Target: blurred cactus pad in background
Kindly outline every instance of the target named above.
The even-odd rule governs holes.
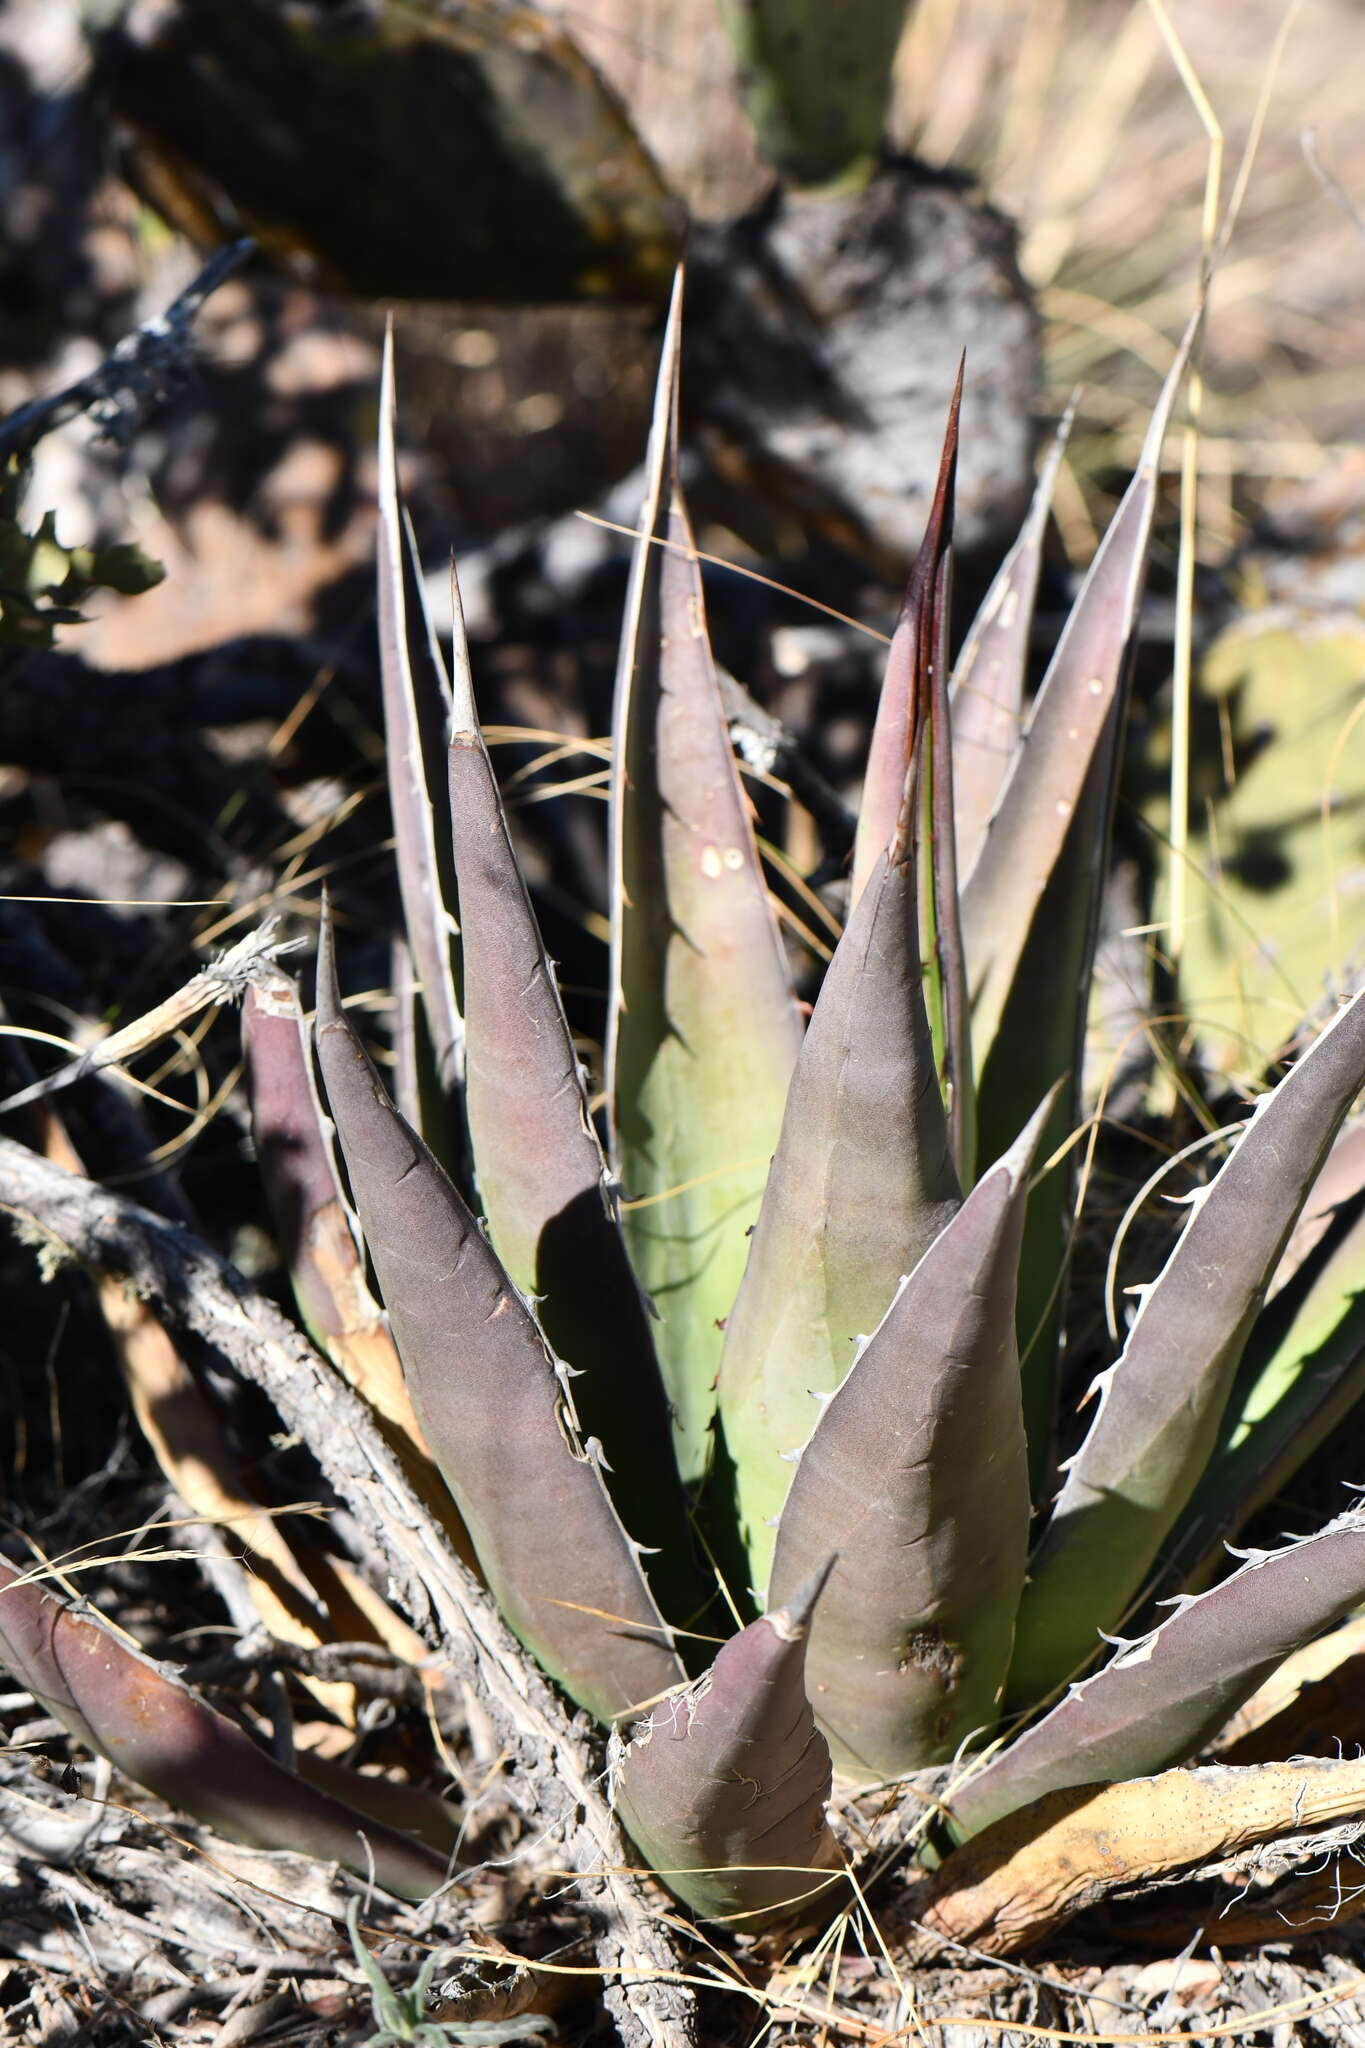
[[[928,1972],[1028,1955],[1027,1981],[1096,1945],[1256,1948],[1297,1913],[1347,1927],[1365,1907],[1348,1874],[1365,1827],[1365,1464],[1365,956],[1360,617],[1284,601],[1260,541],[1205,610],[1194,570],[1212,261],[1188,292],[1139,434],[1078,494],[1075,398],[1035,431],[1039,322],[1009,224],[973,194],[890,147],[896,79],[934,28],[898,5],[725,0],[718,11],[756,179],[707,211],[684,195],[564,20],[518,5],[135,4],[92,10],[89,31],[142,203],[188,234],[249,233],[288,292],[623,309],[652,372],[632,474],[604,393],[596,535],[615,536],[574,588],[594,646],[570,648],[555,581],[582,528],[489,529],[432,574],[433,494],[408,396],[403,310],[349,396],[374,440],[364,636],[352,614],[263,742],[273,762],[315,718],[316,772],[273,811],[247,770],[146,798],[134,738],[117,761],[168,847],[205,837],[225,893],[166,882],[162,906],[210,912],[157,954],[158,1002],[109,1001],[102,1031],[48,990],[53,948],[27,925],[3,991],[55,1023],[5,1025],[0,1182],[18,1303],[74,1264],[155,1481],[121,1535],[96,1471],[67,1489],[54,1422],[55,1506],[25,1515],[28,1416],[13,1403],[14,1512],[0,1562],[0,1646],[16,1763],[0,1780],[0,1850],[14,1842],[16,1952],[47,1969],[59,1907],[161,1932],[224,1889],[222,1950],[266,1979],[289,1973],[314,2022],[376,2045],[587,2036],[605,2013],[626,2048],[750,2039],[756,2011],[819,2039],[847,1952],[878,1985],[853,2033],[897,2035]],[[0,621],[14,694],[103,588],[150,606],[177,574],[123,539],[59,546],[36,418],[10,417]],[[146,1123],[189,1073],[204,1189],[241,1169],[231,1228],[196,1210]],[[157,315],[55,406],[99,415],[130,361],[162,404],[188,340]],[[540,724],[503,722],[515,655],[480,629],[512,584],[541,670]],[[786,607],[753,676],[717,659],[716,595]],[[901,591],[864,697],[836,686],[869,578]],[[236,1057],[198,1055],[216,1009],[241,1013]],[[810,603],[766,572],[797,531]],[[200,1608],[174,1626],[175,1558],[199,1566]],[[1175,544],[1161,494],[1175,447],[1186,466]],[[598,572],[620,607],[606,630],[582,593]],[[1096,532],[1073,574],[1058,543],[1095,515]]]

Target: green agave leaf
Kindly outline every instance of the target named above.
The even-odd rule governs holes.
[[[444,786],[436,764],[443,758],[450,714],[449,687],[423,616],[420,633],[411,632],[408,613],[409,545],[398,491],[391,322],[385,338],[379,412],[377,601],[388,780],[406,932],[420,984],[427,1028],[441,1086],[449,1092],[462,1076],[464,1033],[452,954],[457,932],[448,833],[436,810],[433,794],[439,790],[444,811]]]
[[[1218,1571],[1224,1541],[1236,1536],[1249,1517],[1284,1491],[1294,1475],[1355,1408],[1365,1390],[1365,1122],[1342,1130],[1314,1186],[1279,1268],[1234,1385],[1217,1447],[1165,1554],[1187,1589],[1200,1586]]]
[[[824,1409],[797,1466],[777,1533],[769,1600],[781,1605],[818,1556],[836,1553],[830,1580],[812,1623],[806,1686],[837,1763],[863,1777],[894,1777],[952,1755],[966,1738],[995,1722],[1026,1565],[1030,1508],[1014,1320],[1016,1276],[1031,1159],[1051,1105],[1045,1103],[1005,1159],[987,1173],[902,1283],[885,1317]]]
[[[447,1881],[446,1859],[308,1784],[274,1761],[237,1726],[216,1712],[169,1672],[94,1617],[53,1592],[37,1572],[21,1573],[0,1559],[0,1659],[59,1723],[155,1796],[235,1840],[266,1849],[304,1850],[365,1876],[372,1871],[382,1886],[401,1897],[425,1898]]]
[[[1083,581],[963,888],[963,931],[972,1007],[978,1159],[997,1157],[1037,1101],[1064,1075],[1072,1076],[1042,1143],[1045,1154],[1059,1147],[1075,1123],[1084,1029],[1135,639],[1145,577],[1163,441],[1198,327],[1188,329],[1157,403],[1136,473]],[[1070,1174],[1054,1170],[1036,1188],[1026,1228],[1018,1312],[1031,1473],[1036,1492],[1044,1477],[1051,1446],[1060,1294],[1064,1264]]]
[[[1096,1649],[1098,1632],[1115,1627],[1143,1585],[1162,1544],[1209,1460],[1244,1347],[1298,1214],[1343,1119],[1365,1081],[1365,998],[1364,992],[1343,1008],[1276,1088],[1262,1096],[1216,1179],[1202,1193],[1166,1267],[1147,1290],[1118,1361],[1098,1377],[1098,1410],[1067,1477],[1032,1563],[1020,1614],[1011,1698],[1036,1700],[1084,1666]]]
[[[1352,1509],[1315,1534],[1276,1552],[1250,1554],[1235,1572],[1210,1592],[1177,1602],[1173,1614],[1139,1641],[1121,1644],[1106,1668],[1074,1687],[1049,1714],[1000,1753],[978,1774],[950,1791],[947,1802],[956,1834],[966,1837],[1050,1791],[1146,1776],[1194,1756],[1281,1662],[1365,1601],[1365,1513]]]
[[[461,1511],[485,1577],[513,1631],[572,1697],[605,1721],[677,1683],[683,1675],[631,1544],[611,1507],[595,1442],[580,1442],[568,1378],[452,1182],[393,1106],[341,1007],[329,920],[324,916],[318,968],[317,1049],[330,1111],[336,1124],[360,1220],[423,1433]]]
[[[733,1304],[801,1038],[801,1020],[757,854],[749,809],[739,781],[706,632],[701,583],[676,478],[676,404],[681,308],[681,278],[670,311],[651,432],[647,499],[632,567],[617,683],[611,791],[612,891],[612,999],[608,1025],[607,1072],[616,1168],[631,1199],[624,1224],[635,1270],[661,1317],[656,1343],[671,1404],[683,1477],[694,1481],[707,1469],[723,1323]]]
[[[742,1286],[727,1325],[719,1388],[722,1428],[755,1590],[766,1586],[776,1523],[792,1479],[792,1457],[812,1434],[816,1398],[837,1388],[850,1370],[859,1338],[879,1325],[903,1275],[917,1264],[961,1202],[923,995],[917,910],[918,882],[911,841],[917,790],[913,772],[907,780],[899,836],[856,904],[824,979],[800,1055]]]
[[[817,1728],[802,1684],[809,1619],[828,1572],[827,1563],[780,1608],[751,1624],[722,1647],[709,1672],[693,1685],[664,1699],[625,1739],[612,1738],[611,1772],[617,1813],[634,1841],[667,1887],[704,1918],[729,1920],[748,1933],[774,1920],[833,1908],[843,1861],[824,1814],[832,1779],[829,1751]]]
[[[629,1527],[673,1566],[679,1621],[696,1603],[685,1572],[689,1546],[684,1497],[676,1475],[670,1419],[645,1307],[628,1262],[612,1184],[591,1117],[584,1077],[513,845],[490,760],[479,729],[458,598],[456,593],[452,733],[449,761],[450,812],[461,909],[467,1043],[466,1105],[478,1191],[494,1247],[515,1287],[538,1303],[541,1325],[557,1357],[583,1374],[575,1393],[583,1428],[602,1441],[614,1495]]]
[[[1021,741],[1035,598],[1054,486],[1073,423],[1077,400],[1072,396],[1046,454],[1022,529],[995,577],[954,663],[951,684],[953,775],[958,863],[964,876],[973,868],[997,801]]]

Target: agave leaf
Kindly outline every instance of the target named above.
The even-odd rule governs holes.
[[[1015,1614],[1025,1573],[1030,1509],[1014,1321],[1014,1298],[1030,1161],[1051,1104],[1045,1103],[1005,1159],[987,1174],[902,1283],[886,1315],[823,1412],[798,1464],[777,1533],[769,1600],[782,1604],[816,1558],[833,1550],[837,1559],[811,1628],[806,1684],[837,1763],[863,1776],[894,1777],[951,1755],[967,1737],[994,1721],[1009,1661]]]
[[[887,656],[858,814],[849,906],[855,906],[899,829],[907,778],[929,710],[929,673],[946,638],[955,488],[964,364],[960,364],[948,416],[934,496]]]
[[[330,1796],[421,1843],[449,1861],[458,1854],[467,1819],[456,1805],[419,1785],[384,1774],[375,1775],[313,1750],[297,1751],[294,1766],[299,1776]]]
[[[1088,1434],[1070,1465],[1050,1522],[1035,1554],[1021,1610],[1011,1698],[1034,1701],[1085,1665],[1097,1647],[1097,1632],[1118,1625],[1209,1460],[1244,1346],[1299,1211],[1343,1119],[1365,1080],[1365,991],[1342,1009],[1277,1087],[1261,1098],[1214,1182],[1202,1191],[1172,1256],[1147,1291],[1118,1361],[1100,1376],[1098,1408]]]
[[[834,1391],[849,1373],[858,1339],[881,1323],[902,1276],[916,1265],[961,1202],[922,991],[916,869],[910,840],[916,796],[914,773],[907,779],[900,836],[860,898],[828,969],[802,1047],[742,1286],[727,1325],[719,1391],[723,1430],[755,1589],[767,1584],[776,1521],[792,1481],[791,1457],[812,1434],[816,1396]]]
[[[446,1880],[447,1860],[300,1780],[258,1748],[241,1729],[209,1707],[170,1673],[99,1621],[58,1596],[34,1573],[21,1573],[0,1559],[0,1659],[53,1716],[83,1743],[118,1766],[132,1781],[233,1839],[267,1849],[302,1849],[364,1875],[373,1870],[382,1886],[402,1897],[425,1898]]]
[[[1110,780],[1124,718],[1131,652],[1143,593],[1162,446],[1197,330],[1198,315],[1185,336],[1155,407],[1136,472],[1087,573],[1029,715],[1027,727],[963,890],[979,1055],[988,1054],[1017,976],[1038,906],[1061,858],[1093,765]],[[1052,991],[1038,992],[1039,1009],[1054,997]]]
[[[735,1297],[801,1037],[801,1023],[734,761],[706,629],[700,578],[677,484],[676,404],[682,281],[678,280],[666,335],[650,440],[647,499],[632,567],[617,683],[611,791],[612,887],[612,986],[606,1062],[616,1167],[632,1201],[624,1218],[633,1264],[662,1321],[656,1342],[674,1417],[682,1476],[691,1482],[706,1470],[723,1324]]]
[[[398,490],[392,324],[385,337],[379,413],[377,600],[388,780],[406,932],[422,992],[423,1008],[441,1085],[448,1091],[458,1085],[463,1065],[463,1029],[452,952],[457,930],[448,833],[434,808],[436,791],[444,808],[444,784],[434,765],[443,755],[449,716],[448,688],[429,632],[412,633],[408,616],[409,548]]]
[[[1320,1247],[1329,1254],[1338,1237],[1337,1224],[1351,1225],[1365,1196],[1365,1117],[1358,1117],[1341,1128],[1311,1189],[1266,1293],[1268,1307],[1294,1285],[1300,1275],[1316,1270],[1311,1264]]]
[[[1163,441],[1197,329],[1192,322],[1159,397],[1135,474],[1081,586],[963,889],[963,934],[972,1010],[978,1158],[984,1163],[997,1156],[1044,1093],[1069,1072],[1072,1086],[1059,1098],[1043,1151],[1059,1147],[1076,1121],[1083,1037],[1100,903],[1107,866],[1112,811]],[[1035,1490],[1043,1479],[1050,1449],[1069,1174],[1054,1170],[1036,1187],[1026,1228],[1018,1309],[1026,1423]]]
[[[571,1696],[605,1721],[676,1683],[682,1674],[631,1544],[611,1507],[594,1441],[580,1442],[567,1377],[470,1212],[439,1164],[394,1108],[340,1005],[330,926],[324,914],[318,969],[317,1044],[323,1079],[369,1250],[421,1427],[463,1516],[485,1577],[513,1631]]]
[[[1365,1387],[1365,1123],[1340,1134],[1280,1263],[1233,1388],[1217,1446],[1165,1553],[1188,1589],[1203,1584],[1217,1570],[1224,1540],[1235,1536],[1252,1515],[1283,1491],[1298,1470],[1355,1408]]]
[[[392,1058],[392,1092],[396,1105],[407,1121],[420,1131],[423,1123],[421,1092],[421,1055],[418,1044],[417,1015],[421,1005],[411,952],[404,935],[400,932],[393,936],[390,948],[390,984],[392,995],[390,1042]]]
[[[450,804],[461,911],[467,1042],[466,1105],[478,1191],[494,1247],[515,1287],[538,1302],[541,1325],[555,1354],[572,1369],[586,1369],[575,1394],[584,1429],[602,1441],[617,1503],[633,1533],[681,1566],[689,1552],[684,1500],[676,1475],[669,1415],[644,1303],[631,1271],[603,1153],[592,1123],[584,1077],[506,823],[493,769],[479,729],[456,591]]]
[[[472,1550],[418,1424],[392,1337],[367,1282],[363,1251],[337,1174],[332,1131],[317,1092],[310,1036],[293,979],[279,972],[259,979],[243,1003],[243,1039],[247,1090],[255,1147],[267,1201],[305,1325],[317,1344],[373,1410],[412,1483],[466,1562],[473,1562]]]
[[[956,843],[953,754],[948,693],[948,638],[951,607],[953,516],[959,418],[966,358],[960,364],[951,404],[935,504],[940,513],[928,570],[929,602],[922,607],[916,695],[923,695],[927,714],[920,764],[924,787],[919,819],[920,843],[928,857],[920,862],[925,945],[925,990],[954,1159],[963,1188],[971,1186],[975,1163],[975,1118],[967,990]]]
[[[631,1730],[628,1739],[613,1738],[611,1763],[617,1810],[628,1832],[668,1888],[704,1918],[734,1920],[743,1931],[830,1904],[833,1874],[843,1863],[824,1814],[832,1777],[828,1747],[817,1729],[803,1685],[808,1623],[829,1569],[827,1564],[793,1594],[787,1605],[754,1622],[723,1646],[708,1673],[693,1685],[672,1694]]]
[[[307,1029],[294,983],[282,972],[247,990],[242,1009],[244,1072],[255,1149],[267,1203],[305,1327],[321,1349],[367,1306],[376,1320],[380,1312],[366,1288],[315,1091]],[[355,1292],[349,1314],[337,1297],[337,1281],[342,1274]],[[334,1240],[340,1232],[351,1244],[351,1259]]]
[[[1216,1749],[1220,1762],[1236,1765],[1271,1761],[1286,1756],[1342,1754],[1348,1749],[1360,1750],[1365,1728],[1365,1619],[1358,1613],[1285,1660],[1217,1733]]]
[[[951,688],[954,796],[958,862],[964,876],[973,868],[999,795],[1021,741],[1034,603],[1053,491],[1077,406],[1074,395],[1063,415],[1046,456],[1021,530],[995,577],[954,663]]]
[[[1254,1553],[1212,1591],[1177,1601],[1174,1612],[1146,1637],[1120,1646],[1107,1667],[1074,1687],[1056,1707],[965,1783],[951,1790],[948,1803],[956,1832],[967,1836],[1051,1791],[1148,1775],[1195,1755],[1281,1662],[1365,1601],[1365,1512],[1352,1509],[1310,1536],[1272,1553]]]

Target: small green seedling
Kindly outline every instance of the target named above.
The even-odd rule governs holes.
[[[421,2048],[458,2048],[458,2044],[500,2043],[555,2034],[554,2022],[540,2015],[526,2014],[495,2021],[439,2020],[424,2018],[432,1980],[442,1960],[442,1952],[436,1950],[424,1961],[412,1986],[401,1992],[389,1984],[375,1958],[361,1940],[358,1927],[359,1902],[353,1898],[347,1909],[347,1925],[355,1957],[369,1985],[376,2031],[368,2037],[362,2048],[391,2048],[391,2044],[409,2043]]]

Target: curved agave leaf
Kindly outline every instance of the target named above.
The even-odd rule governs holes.
[[[447,1880],[446,1859],[301,1780],[264,1753],[240,1728],[216,1712],[171,1674],[91,1615],[78,1610],[43,1584],[37,1572],[21,1573],[0,1558],[0,1658],[52,1716],[96,1753],[105,1756],[136,1783],[232,1839],[267,1849],[304,1850],[366,1876],[372,1869],[382,1886],[402,1897],[425,1898]]]
[[[682,1675],[631,1543],[611,1508],[594,1442],[580,1445],[567,1379],[467,1207],[432,1155],[399,1116],[341,1008],[329,920],[324,916],[318,970],[317,1045],[321,1070],[358,1210],[419,1420],[469,1530],[482,1569],[509,1625],[546,1670],[579,1702],[606,1721],[675,1684]]]
[[[1098,915],[1108,860],[1112,811],[1164,437],[1197,331],[1197,319],[1188,329],[1157,403],[1135,474],[1081,586],[962,892],[963,937],[971,1003],[978,1158],[985,1163],[1001,1152],[1043,1094],[1069,1072],[1072,1086],[1059,1099],[1043,1150],[1055,1151],[1074,1124]],[[1031,1473],[1036,1492],[1044,1478],[1052,1438],[1057,1338],[1065,1255],[1069,1173],[1056,1170],[1040,1181],[1031,1200],[1021,1270],[1018,1316]]]
[[[411,634],[407,608],[409,547],[398,490],[391,322],[385,336],[380,397],[377,584],[379,643],[388,779],[405,928],[420,982],[425,1017],[441,1086],[449,1092],[462,1076],[464,1032],[452,955],[456,932],[448,837],[439,826],[432,794],[442,786],[436,765],[443,754],[449,717],[449,690],[430,634]],[[419,670],[414,671],[413,643],[419,647]]]
[[[826,1563],[788,1602],[729,1640],[701,1680],[661,1702],[625,1739],[613,1737],[611,1765],[617,1811],[632,1838],[668,1888],[703,1917],[735,1921],[743,1931],[830,1905],[833,1874],[843,1863],[824,1814],[832,1777],[829,1753],[802,1688],[808,1622],[830,1567]]]
[[[814,1398],[841,1385],[861,1336],[879,1325],[905,1272],[913,1268],[956,1210],[961,1199],[923,998],[917,912],[917,874],[909,837],[916,796],[913,774],[902,807],[902,834],[859,900],[826,974],[803,1044],[740,1292],[727,1323],[719,1386],[720,1410],[754,1587],[766,1585],[778,1515],[792,1479],[791,1456],[808,1440],[815,1418]]]
[[[455,599],[452,736],[449,758],[450,811],[461,910],[467,1044],[466,1105],[479,1196],[495,1249],[515,1287],[539,1303],[540,1322],[554,1353],[572,1369],[584,1369],[576,1397],[584,1428],[603,1442],[615,1499],[634,1534],[672,1560],[688,1610],[684,1568],[689,1546],[682,1487],[677,1483],[669,1417],[646,1311],[628,1261],[605,1161],[592,1123],[584,1078],[506,822],[494,773],[478,725],[457,592]]]
[[[1075,1687],[1049,1714],[993,1759],[978,1775],[950,1791],[947,1801],[957,1833],[968,1836],[1050,1791],[1149,1775],[1195,1755],[1280,1663],[1365,1600],[1365,1512],[1353,1509],[1311,1536],[1273,1553],[1255,1553],[1211,1592],[1177,1602],[1175,1612],[1145,1638],[1122,1645],[1106,1668]]]
[[[624,1222],[635,1270],[662,1317],[656,1343],[674,1418],[682,1477],[693,1481],[707,1469],[723,1321],[732,1307],[801,1039],[801,1021],[756,850],[749,808],[738,778],[706,631],[702,589],[676,476],[676,403],[682,279],[678,279],[665,340],[650,440],[647,499],[632,567],[617,682],[611,789],[612,957],[606,1069],[616,1165],[630,1198]]]
[[[1016,1277],[1031,1157],[1051,1105],[1045,1103],[1005,1159],[987,1174],[902,1283],[887,1314],[821,1416],[798,1464],[777,1532],[769,1599],[781,1604],[817,1558],[833,1549],[837,1561],[812,1625],[806,1684],[837,1763],[863,1776],[893,1777],[951,1755],[968,1736],[994,1722],[1007,1669],[1026,1562],[1030,1510],[1014,1319]]]
[[[1234,1537],[1252,1514],[1280,1494],[1295,1474],[1356,1406],[1365,1390],[1365,1122],[1342,1132],[1317,1180],[1276,1274],[1232,1391],[1217,1448],[1165,1552],[1187,1590],[1205,1584],[1219,1566],[1224,1541]]]
[[[1069,1465],[1066,1480],[1032,1564],[1021,1610],[1010,1697],[1035,1701],[1086,1663],[1097,1647],[1097,1632],[1118,1625],[1208,1461],[1248,1335],[1306,1196],[1342,1121],[1365,1080],[1365,991],[1342,1009],[1278,1086],[1261,1098],[1216,1179],[1201,1193],[1171,1259],[1146,1291],[1119,1360],[1098,1378],[1099,1406],[1088,1435]]]
[[[951,684],[954,808],[959,866],[965,876],[973,867],[997,801],[1021,741],[1035,598],[1054,486],[1078,403],[1073,395],[1063,415],[1040,470],[1030,506],[1018,536],[995,577],[954,663]]]

